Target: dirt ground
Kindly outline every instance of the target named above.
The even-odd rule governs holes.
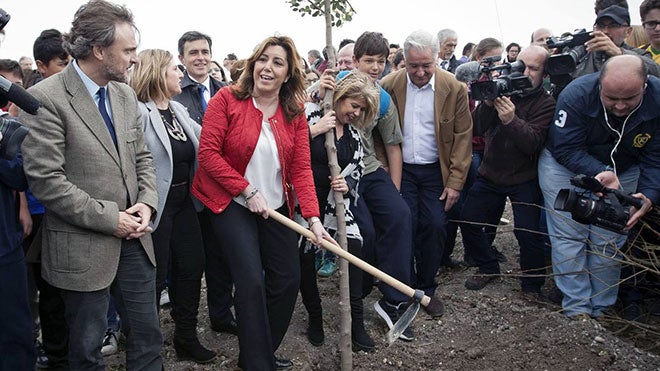
[[[421,310],[413,322],[416,339],[412,342],[397,341],[388,347],[385,335],[388,328],[373,309],[373,305],[380,297],[379,290],[375,290],[365,300],[365,326],[376,342],[376,351],[369,353],[361,352],[353,353],[353,370],[660,370],[660,317],[649,317],[649,324],[639,325],[625,322],[614,316],[598,320],[570,320],[559,312],[561,308],[547,301],[527,301],[520,295],[517,275],[518,270],[518,247],[512,232],[512,225],[499,227],[495,244],[509,260],[501,265],[503,277],[480,291],[471,291],[464,288],[464,281],[476,268],[464,268],[441,272],[439,276],[439,293],[446,305],[446,313],[439,319],[433,319]],[[340,370],[339,335],[340,315],[338,301],[339,273],[332,277],[319,280],[324,309],[325,343],[322,347],[313,347],[306,339],[307,314],[299,298],[287,336],[277,352],[278,356],[292,359],[295,370]],[[210,331],[204,291],[203,292],[198,330],[202,342],[220,354],[214,363],[202,366],[189,362],[178,362],[172,344],[173,324],[166,310],[161,313],[165,342],[163,349],[166,370],[237,370],[238,340],[233,336]],[[124,369],[124,353],[105,358],[111,369]],[[461,259],[462,249],[459,237],[454,255]],[[509,206],[504,216],[512,219]],[[551,285],[545,283],[546,294]]]

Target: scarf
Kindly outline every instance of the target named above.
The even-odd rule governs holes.
[[[352,178],[355,182],[356,186],[343,196],[345,208],[346,233],[347,239],[355,239],[362,242],[362,238],[357,224],[351,211],[351,207],[356,207],[358,198],[358,185],[364,169],[362,140],[358,129],[351,125],[345,125],[344,136],[351,141],[357,143],[357,148],[348,164],[342,169],[341,174],[344,178]],[[321,211],[324,215],[323,222],[323,226],[333,238],[337,239],[337,228],[336,207],[334,197],[334,191],[330,190],[325,205],[320,205]],[[306,103],[305,106],[308,123],[310,127],[318,123],[323,115],[322,110],[318,104],[312,103]],[[296,205],[294,220],[306,228],[310,226],[302,216],[300,210],[299,205]],[[307,240],[305,244],[304,252],[314,251],[318,248]]]

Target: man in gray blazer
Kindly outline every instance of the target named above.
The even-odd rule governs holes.
[[[135,93],[126,84],[129,68],[137,62],[136,30],[131,12],[124,7],[101,0],[92,0],[79,8],[74,17],[70,33],[65,36],[65,47],[75,60],[62,72],[32,87],[29,91],[43,104],[36,116],[21,114],[21,119],[31,130],[23,145],[26,172],[33,193],[46,207],[42,230],[42,276],[47,282],[61,289],[65,305],[65,316],[69,330],[69,365],[71,369],[104,369],[101,344],[106,328],[106,316],[110,290],[116,302],[127,335],[126,352],[126,367],[130,370],[159,370],[163,367],[160,352],[162,340],[155,300],[155,262],[149,224],[157,205],[156,178],[150,153],[145,143]]]

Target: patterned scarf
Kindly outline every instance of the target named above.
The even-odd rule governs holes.
[[[362,242],[362,238],[358,226],[350,209],[352,207],[356,207],[358,198],[358,191],[359,181],[362,176],[364,168],[363,157],[363,147],[360,134],[357,128],[350,125],[345,125],[344,136],[350,135],[350,141],[357,143],[356,149],[351,160],[341,172],[341,176],[345,178],[351,178],[355,180],[356,186],[344,195],[346,230],[347,239],[356,239]],[[334,193],[331,189],[325,205],[320,205],[324,214],[323,225],[330,235],[336,239],[337,227],[337,222],[334,197]],[[307,118],[310,127],[318,123],[323,114],[323,112],[319,105],[314,103],[306,103],[305,106]],[[307,221],[302,217],[299,206],[297,204],[294,220],[306,228],[309,227]],[[316,246],[306,240],[305,252],[316,249]]]

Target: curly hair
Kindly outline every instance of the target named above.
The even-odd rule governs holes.
[[[63,36],[64,40],[63,46],[68,53],[75,59],[83,60],[91,55],[94,46],[108,47],[114,43],[115,39],[116,24],[127,23],[138,33],[132,14],[126,7],[102,0],[91,0],[79,8],[75,14],[71,29],[69,33]]]
[[[241,100],[250,98],[254,91],[254,71],[256,62],[268,47],[273,46],[280,46],[286,51],[287,57],[288,69],[287,73],[288,79],[281,87],[279,92],[279,96],[282,107],[287,120],[291,120],[298,115],[304,112],[303,104],[307,98],[307,94],[305,88],[305,79],[301,67],[303,65],[299,54],[292,39],[287,36],[271,36],[262,41],[254,50],[251,56],[247,58],[245,68],[236,86],[232,91],[236,98]]]

